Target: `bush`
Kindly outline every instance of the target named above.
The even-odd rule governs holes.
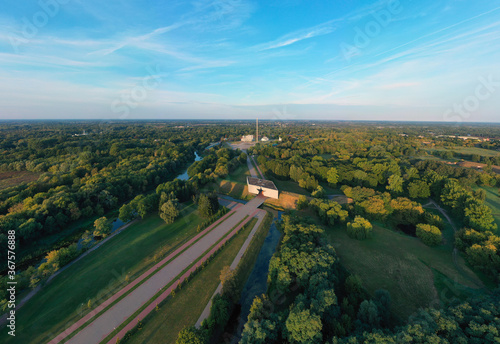
[[[353,222],[347,223],[347,234],[352,238],[359,240],[363,240],[367,238],[371,237],[373,228],[370,222],[364,218],[360,216],[356,216]]]
[[[423,243],[429,246],[435,246],[441,243],[442,239],[442,235],[441,232],[438,227],[426,224],[418,224],[416,227],[416,235],[421,239]]]
[[[297,209],[300,210],[307,208],[308,204],[307,196],[301,195],[298,200],[297,203]]]

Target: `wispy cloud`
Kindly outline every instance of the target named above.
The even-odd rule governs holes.
[[[339,20],[332,20],[316,26],[296,31],[288,34],[281,37],[276,40],[255,46],[254,49],[260,51],[274,49],[284,47],[298,42],[304,40],[324,35],[331,33],[335,30],[335,24]]]

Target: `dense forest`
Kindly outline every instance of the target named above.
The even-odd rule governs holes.
[[[227,144],[255,131],[255,123],[245,121],[151,121],[105,123],[68,121],[64,122],[16,122],[0,124],[0,249],[6,251],[9,233],[15,230],[18,291],[26,291],[42,283],[60,268],[110,234],[112,219],[118,218],[125,223],[156,212],[166,223],[173,223],[180,213],[180,204],[194,201],[205,220],[202,227],[224,214],[211,188],[247,163],[247,153],[253,156],[268,178],[274,181],[282,191],[300,191],[295,209],[286,209],[280,224],[282,239],[269,267],[267,293],[255,299],[240,339],[245,343],[496,343],[500,337],[500,293],[495,289],[500,281],[500,246],[498,209],[493,209],[485,190],[497,190],[500,186],[499,164],[500,127],[496,125],[453,126],[426,123],[261,121],[260,134],[270,137],[271,141],[258,143],[243,152]],[[422,309],[407,319],[399,320],[391,310],[391,294],[383,288],[369,293],[360,278],[345,268],[324,229],[345,230],[350,240],[363,243],[372,239],[375,226],[382,226],[439,250],[447,240],[460,257],[489,284],[488,291],[435,308]],[[217,342],[214,334],[188,327],[181,334],[177,343],[198,343]],[[221,332],[231,317],[222,311],[237,301],[237,295],[227,300],[222,295],[215,302],[221,310],[213,322]],[[6,255],[0,257],[0,307],[6,308]],[[447,220],[445,213],[450,215],[458,229],[447,239],[443,234]],[[341,195],[346,202],[335,201]],[[178,178],[185,170],[186,178]],[[427,204],[436,204],[432,210]]]

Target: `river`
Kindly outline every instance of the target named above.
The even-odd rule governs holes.
[[[176,178],[182,180],[188,180],[189,178],[188,174],[187,172],[188,168],[186,168],[185,172],[177,176]],[[203,159],[201,156],[200,157],[196,151],[195,153],[195,158],[194,162],[199,161]]]

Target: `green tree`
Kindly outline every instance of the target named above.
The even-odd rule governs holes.
[[[180,212],[178,208],[178,202],[175,200],[170,199],[161,205],[159,214],[162,219],[168,224],[173,223],[176,219],[179,216]]]
[[[206,335],[203,331],[198,329],[193,326],[189,327],[185,327],[179,332],[177,340],[176,339],[176,344],[203,344],[207,343]]]
[[[372,329],[380,326],[380,317],[378,312],[378,308],[375,302],[366,300],[361,303],[358,313],[358,320],[360,320],[362,324],[368,325],[367,328],[371,330]]]
[[[347,233],[350,237],[355,239],[362,240],[371,237],[373,227],[369,221],[360,216],[356,216],[353,222],[347,222]]]
[[[322,338],[322,324],[320,316],[315,314],[311,314],[310,309],[302,310],[299,307],[295,306],[290,312],[285,324],[287,330],[290,343],[320,343]]]
[[[388,178],[388,184],[386,187],[389,191],[395,194],[399,194],[403,192],[403,179],[400,175],[394,174]]]
[[[109,233],[111,229],[111,225],[106,217],[102,217],[97,219],[96,219],[94,223],[94,231],[93,233],[94,237],[106,237]]]
[[[119,219],[125,222],[131,221],[134,217],[133,215],[134,211],[130,204],[125,204],[120,207],[119,214]]]
[[[216,194],[212,193],[208,194],[201,194],[198,199],[198,210],[201,216],[205,218],[208,218],[216,214],[219,208],[219,204],[218,199]]]
[[[302,195],[298,197],[297,204],[297,209],[300,210],[305,209],[308,205],[308,201],[306,196]]]
[[[418,224],[416,227],[416,235],[421,239],[423,243],[429,246],[435,246],[441,243],[442,239],[442,235],[440,229],[435,226],[430,225],[426,224]]]
[[[220,275],[220,279],[222,286],[222,294],[229,297],[230,298],[235,301],[236,301],[237,295],[237,285],[236,274],[234,270],[231,270],[230,266],[225,266],[221,271]]]
[[[328,183],[332,185],[336,185],[338,182],[339,181],[339,177],[337,169],[332,167],[332,168],[329,169],[327,173],[327,179]]]
[[[324,198],[326,195],[324,188],[320,185],[312,192],[311,196],[317,198]]]
[[[418,180],[413,182],[409,183],[408,187],[409,197],[414,199],[417,198],[427,198],[430,196],[430,192],[429,185],[424,181]]]

